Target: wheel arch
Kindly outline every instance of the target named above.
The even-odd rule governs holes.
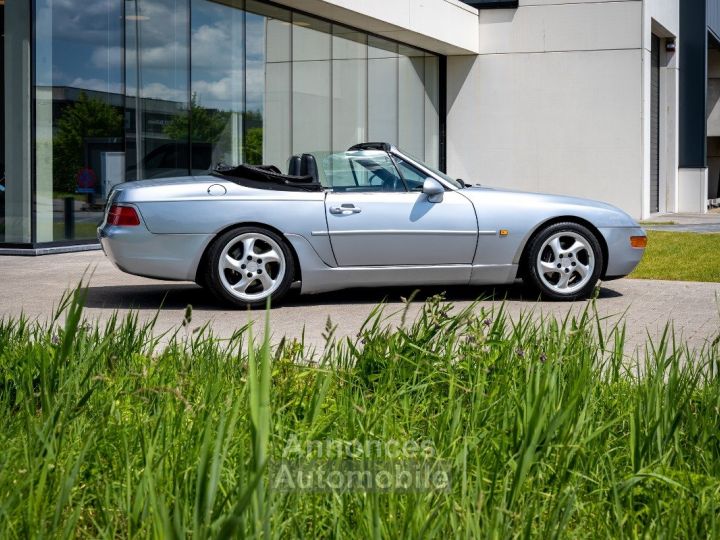
[[[571,215],[564,215],[550,218],[540,223],[528,234],[522,247],[518,261],[518,266],[517,277],[522,278],[527,262],[529,248],[534,238],[546,228],[555,224],[569,222],[584,226],[595,236],[601,248],[603,257],[603,267],[600,275],[604,280],[608,265],[609,252],[606,240],[597,227],[589,221],[580,217]]]
[[[255,227],[268,230],[278,235],[285,243],[292,255],[293,259],[293,281],[301,281],[302,277],[300,264],[298,255],[294,247],[283,232],[275,227],[265,223],[248,221],[250,222],[242,222],[229,225],[214,233],[204,248],[202,255],[198,263],[195,273],[195,281],[199,282],[201,272],[204,271],[208,261],[208,255],[210,248],[213,244],[220,236],[233,229],[241,227]]]

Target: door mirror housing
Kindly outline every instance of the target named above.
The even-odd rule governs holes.
[[[437,203],[442,202],[445,190],[444,186],[436,180],[432,178],[426,178],[423,184],[423,192],[427,197],[428,201],[432,203]]]

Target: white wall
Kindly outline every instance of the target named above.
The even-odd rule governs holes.
[[[580,1],[521,0],[518,9],[480,10],[480,44],[478,57],[449,57],[448,62],[448,172],[469,181],[498,186],[587,197],[607,201],[640,218],[649,214],[649,43],[652,16],[663,19],[667,31],[677,31],[677,0]],[[668,133],[676,140],[676,109],[666,110]],[[670,154],[677,151],[675,142],[663,151]],[[666,95],[676,100],[676,95],[668,91]]]

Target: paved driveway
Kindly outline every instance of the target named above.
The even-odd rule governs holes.
[[[157,328],[162,331],[180,326],[187,304],[194,306],[192,328],[211,321],[214,332],[220,336],[228,336],[250,319],[263,320],[263,312],[233,311],[219,305],[202,289],[191,283],[163,282],[127,275],[114,268],[99,251],[36,257],[0,257],[0,272],[3,292],[0,302],[0,317],[24,313],[34,318],[47,318],[64,291],[76,284],[87,269],[93,270],[87,305],[87,316],[103,319],[115,310],[137,309],[143,318],[151,318],[164,301]],[[667,323],[671,321],[692,347],[699,347],[720,333],[720,284],[652,281],[625,279],[604,284],[597,306],[610,325],[624,314],[628,325],[629,345],[634,346],[644,343],[647,333],[656,338]],[[376,304],[385,298],[389,301],[388,313],[398,311],[402,306],[400,298],[412,294],[412,288],[354,290],[311,296],[292,295],[282,306],[271,310],[271,327],[276,340],[283,336],[299,337],[304,329],[306,341],[321,346],[328,316],[337,326],[337,335],[355,335],[365,319]],[[447,290],[447,298],[459,306],[465,306],[480,296],[489,297],[494,293],[494,299],[481,302],[481,306],[494,307],[506,298],[508,312],[515,318],[523,311],[560,316],[581,310],[585,304],[537,302],[522,297],[522,287],[515,286],[495,289],[476,287],[452,287]],[[417,298],[421,300],[443,289],[426,287]],[[417,303],[410,308],[410,318],[417,312]],[[389,321],[398,323],[401,316],[395,315]]]

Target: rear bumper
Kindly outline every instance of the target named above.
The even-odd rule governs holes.
[[[643,257],[645,250],[631,247],[630,238],[633,236],[646,236],[645,231],[639,227],[614,227],[612,228],[604,228],[598,229],[605,239],[608,249],[608,258],[606,270],[602,279],[616,279],[630,274],[637,266]]]
[[[198,265],[203,252],[210,239],[210,235],[200,234],[153,234],[144,225],[129,227],[118,227],[105,224],[98,229],[98,238],[107,257],[121,270],[128,273],[146,277],[169,280],[194,281]]]

